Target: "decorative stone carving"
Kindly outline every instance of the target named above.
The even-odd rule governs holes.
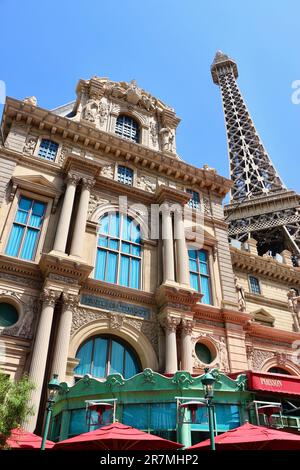
[[[276,351],[275,354],[277,361],[277,365],[280,366],[285,366],[288,358],[288,355],[285,353],[278,351]]]
[[[194,325],[195,327],[195,322],[191,320],[189,320],[183,319],[181,324],[182,326],[182,330],[185,335],[187,335],[191,336],[193,331]]]
[[[71,335],[72,335],[85,324],[95,321],[108,318],[108,313],[88,310],[78,307],[74,313],[73,315],[72,322]]]
[[[90,197],[88,209],[88,217],[89,219],[96,209],[96,208],[102,204],[106,204],[110,201],[107,199],[103,199],[101,196],[93,194]]]
[[[100,125],[103,126],[103,125],[107,119],[108,115],[109,108],[108,104],[102,101],[100,101],[98,111]]]
[[[263,363],[267,361],[269,359],[273,357],[274,357],[274,353],[270,351],[261,350],[255,349],[254,351],[253,358],[253,362],[252,360],[254,370],[261,370]]]
[[[141,175],[139,176],[137,185],[139,188],[153,193],[156,189],[156,182],[155,178],[151,178],[150,176],[146,175]]]
[[[23,149],[23,152],[30,155],[33,155],[37,142],[37,139],[33,137],[29,137],[26,142]]]
[[[116,314],[111,313],[109,316],[109,324],[111,329],[120,329],[123,325],[124,321],[124,317],[122,315]]]
[[[217,342],[218,356],[218,360],[219,368],[224,371],[227,372],[230,370],[229,367],[228,354],[227,350],[227,346],[226,341],[224,337],[221,337],[219,342],[218,340]]]
[[[41,301],[47,305],[49,306],[54,307],[61,293],[61,292],[56,291],[49,289],[45,288],[41,295]]]
[[[61,150],[59,154],[58,160],[58,164],[62,165],[65,159],[67,153],[71,152],[71,148],[67,147],[68,146],[63,145]]]
[[[103,176],[107,178],[113,179],[114,177],[114,165],[107,165],[103,167],[102,166],[101,172],[101,176]]]
[[[294,326],[295,331],[300,331],[300,296],[297,296],[295,291],[294,289],[290,289],[287,294],[288,300],[288,308],[292,315]]]
[[[254,349],[253,345],[246,345],[246,353],[248,361],[249,367],[252,368],[253,366]]]
[[[177,327],[180,323],[180,318],[177,318],[170,315],[167,315],[163,320],[162,325],[166,330],[172,332],[176,332]]]
[[[21,300],[21,296],[11,292],[5,291],[5,296],[9,295],[15,298],[21,302],[23,306],[23,314],[21,320],[17,322],[17,324],[11,326],[4,329],[0,334],[30,339],[33,337],[35,321],[38,315],[39,307],[39,302],[38,298],[32,297],[27,297]],[[2,295],[4,291],[1,291]]]
[[[175,136],[175,132],[174,130],[169,128],[170,127],[162,127],[164,128],[160,129],[159,133],[161,140],[161,149],[165,151],[175,152],[174,151]]]
[[[238,299],[239,311],[244,312],[246,311],[246,307],[245,292],[243,287],[239,283],[237,277],[235,277],[235,287],[238,295]]]
[[[204,164],[203,166],[203,170],[211,172],[212,174],[216,174],[217,173],[216,169],[215,169],[211,167],[208,166],[210,165]]]
[[[194,361],[194,367],[199,368],[204,368],[207,364],[202,363],[197,356],[195,350],[196,343],[200,340],[200,342],[204,339],[212,344],[212,346],[216,349],[217,353],[216,357],[211,364],[215,367],[217,367],[222,370],[226,372],[230,370],[228,356],[226,340],[224,337],[221,337],[220,340],[217,339],[210,334],[200,332],[196,336],[192,338],[194,344],[192,353]]]
[[[72,294],[68,293],[63,293],[62,297],[63,301],[63,309],[66,310],[71,310],[73,314],[75,313],[78,307],[79,301],[79,296],[77,295]]]
[[[157,123],[152,121],[150,124],[150,135],[152,142],[153,146],[156,147],[158,142],[158,127]]]
[[[67,174],[66,181],[67,183],[72,184],[76,186],[79,182],[80,181],[80,177],[79,175],[75,173],[70,172]]]
[[[96,180],[94,178],[90,177],[83,177],[82,180],[82,184],[83,188],[88,189],[90,192],[93,187],[94,187]]]
[[[203,203],[204,213],[208,215],[212,215],[211,205],[209,197],[208,197],[204,195],[203,196]]]
[[[23,286],[30,287],[36,289],[40,289],[41,287],[42,282],[38,281],[37,280],[19,276],[12,274],[1,272],[0,273],[0,279],[3,279],[14,282]]]
[[[29,97],[25,97],[23,100],[23,102],[30,104],[34,106],[37,106],[37,98],[35,96],[31,96]]]
[[[82,111],[82,119],[83,119],[90,122],[90,123],[94,123],[99,112],[99,103],[94,99],[90,98],[87,102]]]

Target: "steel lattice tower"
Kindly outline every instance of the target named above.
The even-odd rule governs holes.
[[[220,86],[225,118],[230,166],[230,174],[233,184],[230,203],[225,209],[226,214],[229,225],[229,236],[244,241],[251,236],[258,241],[259,254],[270,252],[274,255],[288,248],[296,259],[300,254],[300,196],[293,191],[287,190],[270,159],[255,128],[236,81],[238,74],[236,62],[218,50],[211,68],[213,82]]]

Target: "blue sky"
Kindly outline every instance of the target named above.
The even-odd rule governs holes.
[[[291,0],[283,2],[269,0],[245,2],[234,0],[219,1],[185,0],[115,0],[111,2],[99,0],[53,0],[49,1],[29,0],[22,2],[15,0],[0,0],[1,27],[0,38],[2,46],[0,80],[5,80],[7,95],[20,99],[29,95],[36,95],[40,107],[52,108],[75,99],[75,85],[80,77],[87,79],[94,75],[103,76],[119,81],[137,80],[138,84],[173,107],[182,120],[177,133],[178,154],[189,163],[200,166],[207,163],[228,177],[227,151],[220,95],[210,76],[210,65],[217,49],[221,49],[237,61],[240,76],[238,82],[258,131],[276,167],[288,187],[300,191],[299,164],[300,106],[291,103],[292,81],[300,79],[299,58],[299,32],[300,2]]]

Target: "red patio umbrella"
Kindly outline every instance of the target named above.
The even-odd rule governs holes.
[[[120,423],[113,423],[113,424],[105,426],[93,431],[79,435],[75,437],[59,442],[54,445],[53,450],[139,450],[174,450],[183,447],[183,445],[159,437]]]
[[[28,432],[22,428],[16,428],[11,431],[10,437],[6,440],[6,444],[13,449],[40,449],[41,447],[42,438],[32,433]],[[50,449],[54,446],[54,442],[47,440],[46,443],[46,449]]]
[[[261,426],[257,426],[247,423],[239,427],[231,430],[220,435],[215,438],[216,448],[218,450],[300,450],[300,435],[296,435],[288,432],[280,431],[274,429]],[[209,450],[210,446],[210,440],[208,439],[186,449],[187,450]]]

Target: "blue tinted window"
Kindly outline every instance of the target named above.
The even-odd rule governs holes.
[[[141,243],[140,228],[133,219],[125,215],[121,215],[118,213],[105,214],[100,220],[99,225],[98,244],[95,271],[95,279],[137,289],[140,289],[141,267]]]
[[[199,193],[191,189],[186,189],[187,193],[190,194],[191,198],[188,203],[188,206],[194,209],[199,209],[200,207],[200,197]]]
[[[258,279],[256,277],[250,276],[249,275],[250,288],[251,292],[255,294],[261,294],[260,284]]]
[[[48,139],[42,139],[39,149],[38,154],[38,156],[45,159],[50,161],[54,161],[57,154],[58,149],[59,145],[55,142]]]
[[[117,135],[121,136],[122,138],[136,142],[138,142],[139,138],[139,127],[137,122],[132,118],[128,116],[124,115],[121,115],[117,118],[115,131]]]
[[[119,373],[126,379],[140,372],[140,366],[136,355],[132,348],[124,342],[117,339],[117,338],[102,336],[104,337],[94,337],[83,344],[78,350],[76,356],[80,361],[75,370],[75,374],[79,375],[92,374],[94,377],[103,378],[110,374]]]
[[[127,167],[123,166],[118,166],[118,181],[124,184],[131,185],[133,184],[133,170]]]
[[[189,258],[190,280],[190,285],[197,291],[203,294],[201,302],[207,304],[212,304],[211,293],[211,289],[209,269],[207,252],[204,250],[188,250]]]
[[[5,252],[8,255],[18,257],[27,260],[33,260],[35,256],[45,212],[46,204],[38,201],[23,197],[21,197],[18,206],[14,221],[7,244]]]

